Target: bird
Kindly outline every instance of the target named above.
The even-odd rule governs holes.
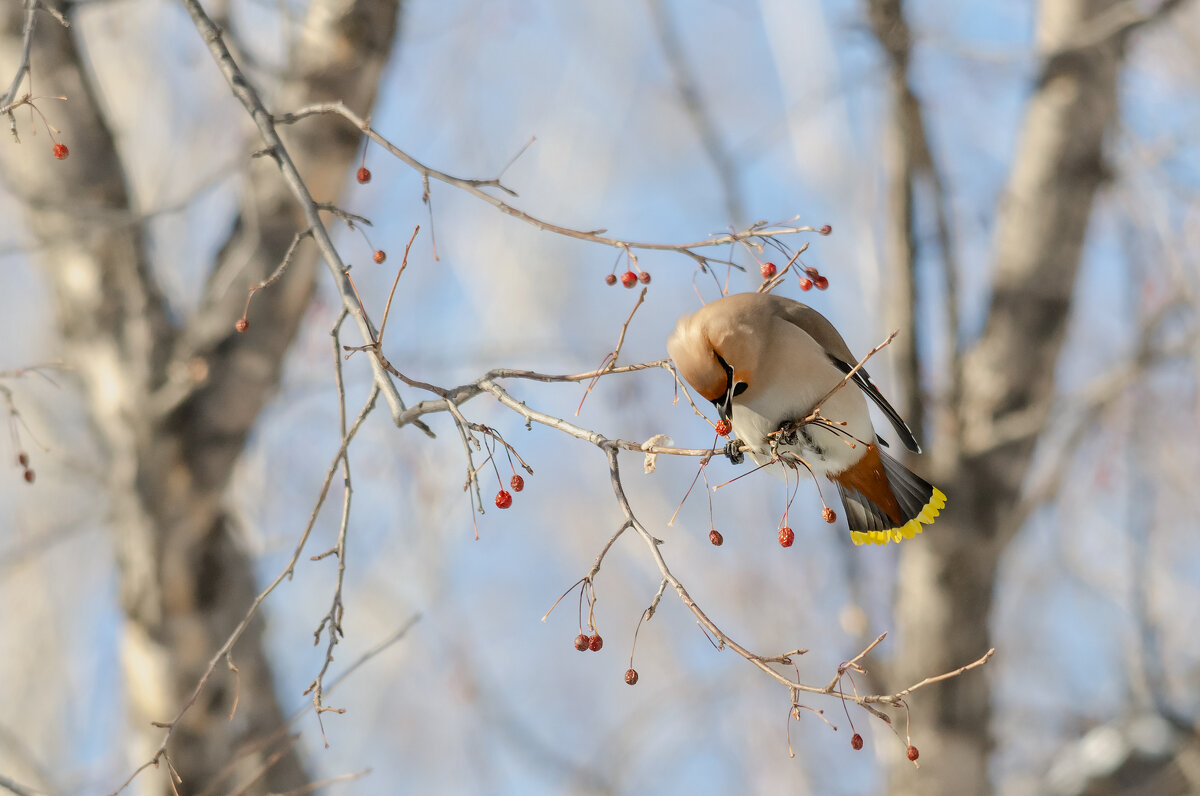
[[[832,323],[809,305],[769,293],[742,293],[724,297],[680,318],[666,345],[678,373],[704,398],[713,403],[720,419],[729,422],[736,437],[724,449],[733,463],[741,463],[744,448],[759,466],[778,461],[797,469],[801,462],[816,476],[825,476],[838,487],[853,544],[885,544],[912,538],[934,522],[946,504],[946,495],[892,457],[873,427],[866,400],[868,396],[887,417],[904,447],[917,454],[922,451],[911,429],[872,382]],[[805,422],[816,409],[817,418]]]

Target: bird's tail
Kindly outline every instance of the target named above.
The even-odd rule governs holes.
[[[852,541],[856,545],[867,543],[879,545],[910,539],[924,530],[923,526],[934,522],[946,504],[946,497],[942,492],[911,471],[876,445],[870,445],[869,455],[878,457],[878,469],[872,467],[875,484],[869,485],[857,479],[834,476],[843,503]]]

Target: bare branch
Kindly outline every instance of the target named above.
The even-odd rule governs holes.
[[[320,216],[320,210],[276,130],[274,118],[268,113],[252,83],[234,60],[223,40],[220,32],[197,0],[182,0],[233,93],[253,120],[264,143],[279,166],[280,172],[299,206],[336,286],[344,306],[354,321],[365,341],[375,341],[374,332],[359,306],[346,273],[346,268]],[[376,384],[388,403],[394,419],[399,417],[406,407],[379,360],[373,356],[371,360]]]
[[[30,104],[33,98],[28,94],[19,97],[18,93],[31,68],[30,61],[37,11],[43,11],[50,14],[64,27],[71,27],[66,18],[56,10],[45,5],[39,0],[24,0],[25,16],[22,32],[22,44],[20,61],[8,92],[0,102],[0,112],[9,116],[11,134],[16,142],[20,143],[13,110],[23,104]]]
[[[314,104],[292,112],[273,117],[276,124],[292,124],[313,115],[330,114],[341,116],[390,153],[419,173],[426,180],[432,178],[465,191],[511,216],[543,230],[624,250],[674,251],[688,256],[702,263],[707,263],[707,259],[696,253],[694,249],[718,246],[756,238],[777,237],[818,230],[811,226],[784,226],[759,222],[741,230],[712,236],[704,240],[676,244],[632,241],[603,235],[604,230],[579,230],[561,226],[531,215],[481,189],[491,187],[513,194],[496,179],[467,179],[455,177],[427,166],[397,147],[371,127],[369,123],[340,102]]]

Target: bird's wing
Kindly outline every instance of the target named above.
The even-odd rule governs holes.
[[[851,373],[857,360],[834,326],[820,313],[803,304],[781,298],[776,304],[779,314],[814,339],[824,350],[830,361],[844,373]],[[887,417],[906,448],[915,453],[921,453],[920,446],[908,425],[872,382],[865,368],[859,368],[851,378],[854,383],[874,402]]]

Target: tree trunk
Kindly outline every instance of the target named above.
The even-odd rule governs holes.
[[[983,335],[965,357],[961,398],[953,410],[963,431],[961,439],[939,439],[934,453],[935,477],[950,499],[927,544],[904,544],[898,586],[897,620],[901,647],[892,673],[899,688],[974,660],[992,646],[990,627],[992,596],[1000,557],[1020,525],[1014,511],[1037,438],[1047,420],[1054,392],[1055,366],[1063,344],[1084,239],[1096,194],[1105,180],[1104,139],[1117,117],[1116,86],[1126,32],[1117,31],[1076,46],[1078,34],[1120,0],[1048,0],[1039,7],[1037,42],[1043,60],[1035,90],[1030,98],[1007,189],[998,212],[992,272],[992,296]],[[903,759],[894,760],[890,779],[893,793],[970,795],[989,793],[990,687],[985,672],[949,680],[921,694],[913,719],[913,743],[920,748],[920,771]]]
[[[187,701],[210,660],[245,614],[258,590],[249,559],[221,502],[237,457],[260,411],[278,384],[281,366],[313,291],[316,270],[313,249],[302,250],[282,280],[255,297],[252,329],[242,336],[233,332],[249,287],[272,273],[304,221],[277,172],[264,157],[249,168],[251,206],[241,212],[255,223],[238,223],[212,272],[235,262],[233,285],[212,278],[195,316],[177,324],[154,275],[128,194],[124,171],[71,31],[40,12],[31,55],[38,94],[67,96],[58,126],[71,151],[66,161],[54,161],[42,136],[0,146],[0,162],[10,183],[26,200],[26,219],[38,260],[53,288],[64,359],[77,374],[93,426],[107,456],[107,483],[125,617],[122,654],[131,723],[131,768],[150,760],[165,734],[149,722],[169,722]],[[259,746],[251,743],[280,729],[283,722],[263,641],[261,619],[256,618],[232,653],[238,676],[221,667],[175,730],[168,750],[183,795],[212,787],[258,794],[301,787],[308,779],[286,732]],[[286,111],[306,102],[341,100],[360,114],[367,114],[398,27],[398,0],[315,0],[286,74],[277,109]],[[317,201],[333,201],[352,172],[359,136],[340,122],[314,118],[290,137],[288,145]],[[22,42],[22,9],[9,2],[0,19],[0,62],[17,64]],[[173,792],[166,775],[143,774],[135,782],[139,792]]]

